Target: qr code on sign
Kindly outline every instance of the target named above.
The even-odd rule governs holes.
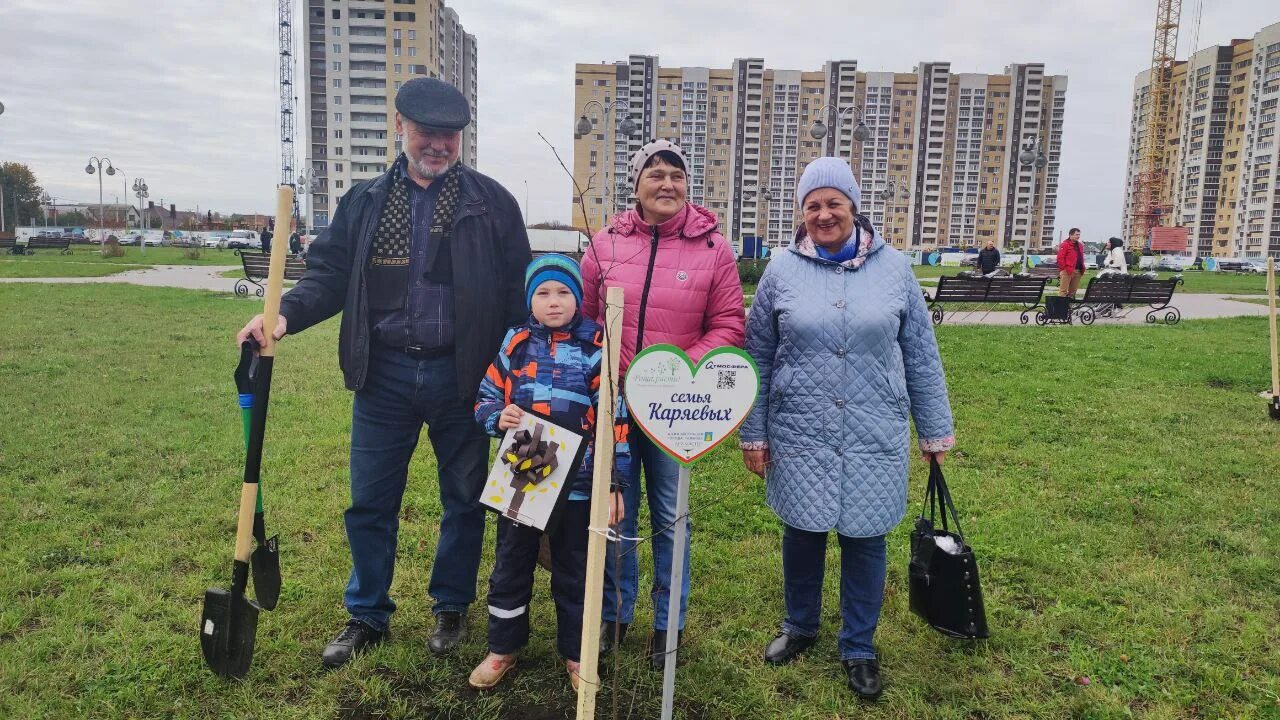
[[[717,388],[722,390],[727,389],[734,389],[735,387],[736,374],[730,370],[720,370],[718,373]]]

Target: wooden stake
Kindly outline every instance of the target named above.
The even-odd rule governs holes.
[[[1276,286],[1274,268],[1274,258],[1269,256],[1267,260],[1267,288],[1269,316],[1271,363],[1272,378],[1271,391],[1273,400],[1280,395],[1280,363],[1277,350],[1278,346],[1276,309]]]
[[[624,298],[623,288],[609,287],[604,301],[605,328],[603,346],[604,364],[596,413],[597,422],[595,438],[590,527],[597,531],[608,527],[610,499],[610,488],[614,457],[614,417],[617,395],[621,323]],[[577,720],[593,720],[595,716],[595,701],[600,682],[598,668],[605,563],[608,540],[598,531],[589,532],[580,660]]]

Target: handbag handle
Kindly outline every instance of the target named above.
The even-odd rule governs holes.
[[[935,521],[940,508],[943,532],[949,532],[948,514],[951,516],[951,521],[955,526],[956,530],[955,534],[964,542],[964,535],[955,506],[944,477],[941,467],[936,458],[930,457],[930,473],[927,486],[925,502],[929,509],[929,518],[931,522]],[[923,509],[921,515],[923,517]]]

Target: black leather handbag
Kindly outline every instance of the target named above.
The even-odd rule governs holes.
[[[939,464],[932,458],[925,500],[929,516],[922,510],[911,536],[911,557],[908,569],[910,609],[938,631],[951,637],[966,639],[981,639],[989,637],[976,559],[971,547],[966,543],[956,510]],[[940,514],[941,529],[935,526]]]

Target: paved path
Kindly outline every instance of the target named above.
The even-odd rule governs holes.
[[[122,283],[138,285],[233,292],[235,278],[221,277],[221,273],[236,267],[231,266],[158,265],[144,269],[132,270],[101,277],[21,278],[0,278],[0,282],[61,283],[81,284],[86,283]]]
[[[1251,296],[1235,296],[1212,294],[1174,292],[1173,304],[1181,313],[1181,319],[1212,319],[1245,316],[1266,316],[1268,309],[1265,305],[1235,300],[1231,297],[1265,299],[1265,295]],[[944,303],[944,324],[1001,325],[1020,325],[1020,313],[1009,311],[984,312],[980,311],[947,311]],[[1127,316],[1117,319],[1099,318],[1094,325],[1127,324],[1146,324],[1146,306],[1129,306]],[[1163,322],[1165,311],[1159,311],[1157,315],[1157,322]],[[1034,323],[1034,316],[1030,322]]]
[[[147,269],[134,270],[101,277],[51,278],[0,278],[0,282],[37,283],[124,283],[138,285],[208,290],[232,293],[236,279],[220,276],[233,266],[158,265]],[[1175,292],[1174,304],[1181,312],[1183,319],[1208,319],[1243,316],[1267,316],[1267,307],[1261,304],[1241,301],[1233,298],[1265,299],[1265,295],[1253,295],[1204,294]],[[983,312],[979,311],[949,311],[944,304],[944,324],[1020,325],[1019,313],[1010,311]],[[1118,319],[1099,319],[1096,324],[1145,324],[1145,311],[1135,307],[1126,317]],[[933,278],[921,279],[922,284],[937,280]]]

